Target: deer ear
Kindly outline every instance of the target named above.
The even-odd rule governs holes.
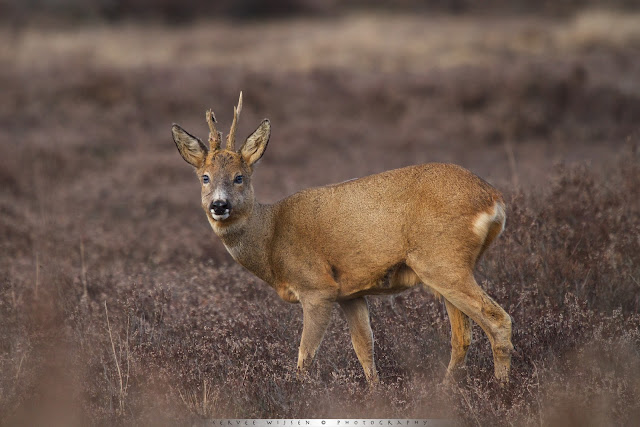
[[[242,146],[239,151],[245,162],[250,166],[254,164],[261,158],[265,151],[269,141],[271,128],[270,127],[270,123],[268,119],[264,119],[257,129],[248,137]]]
[[[185,161],[197,168],[201,167],[204,163],[208,150],[201,140],[187,132],[175,123],[172,127],[172,132],[174,141],[180,153]]]

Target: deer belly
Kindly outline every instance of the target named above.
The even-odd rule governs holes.
[[[299,298],[297,293],[289,284],[285,283],[280,283],[276,286],[276,290],[281,299],[287,302],[292,303],[299,303]]]
[[[400,263],[391,267],[381,276],[376,279],[363,282],[355,283],[348,285],[342,284],[343,296],[355,297],[363,295],[384,294],[391,294],[401,292],[414,286],[422,282],[415,273],[404,263]]]

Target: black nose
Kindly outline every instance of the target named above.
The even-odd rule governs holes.
[[[212,202],[210,206],[210,210],[213,210],[216,215],[222,215],[231,210],[231,206],[229,202],[226,200],[216,200]]]

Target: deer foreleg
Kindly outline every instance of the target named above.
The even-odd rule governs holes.
[[[367,381],[371,384],[377,383],[379,380],[374,358],[374,349],[373,336],[370,324],[368,305],[364,297],[354,299],[340,302],[340,305],[344,312],[350,329],[353,346],[357,356],[364,370]]]
[[[333,306],[333,301],[322,298],[307,297],[301,299],[303,310],[303,329],[298,358],[297,371],[299,376],[303,375],[307,370],[313,361],[317,350],[321,342],[331,317]]]

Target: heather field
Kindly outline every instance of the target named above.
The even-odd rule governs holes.
[[[588,10],[558,15],[458,14],[367,11],[259,20],[197,20],[182,25],[129,21],[67,25],[2,23],[0,27],[0,316],[0,423],[8,425],[148,425],[197,423],[208,418],[451,418],[470,425],[638,425],[640,415],[640,13]],[[200,207],[199,181],[175,148],[169,128],[174,121],[206,139],[205,109],[212,108],[226,131],[240,89],[245,101],[237,135],[244,139],[265,116],[272,121],[271,143],[253,178],[258,201],[272,202],[296,191],[416,163],[436,161],[458,163],[485,178],[505,194],[508,226],[478,265],[476,279],[514,319],[511,382],[503,388],[495,381],[489,340],[476,325],[465,377],[456,385],[441,385],[449,358],[450,326],[443,303],[423,289],[369,299],[381,385],[370,391],[354,352],[344,316],[337,308],[308,379],[299,382],[294,374],[303,319],[300,306],[283,302],[271,288],[233,262],[211,230]]]

